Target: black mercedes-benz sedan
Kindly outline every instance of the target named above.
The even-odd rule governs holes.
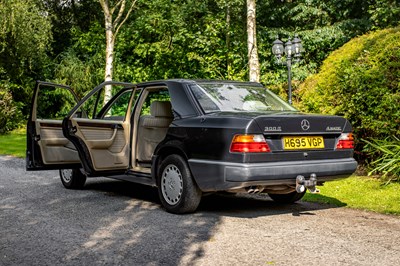
[[[290,203],[301,199],[307,190],[318,192],[317,186],[326,181],[347,177],[355,171],[357,164],[353,157],[354,140],[350,123],[342,117],[301,113],[258,83],[226,81],[196,81],[183,79],[155,81],[136,84],[117,82],[103,82],[79,101],[70,87],[46,82],[37,82],[32,101],[31,113],[27,127],[27,146],[26,169],[33,170],[60,169],[61,181],[66,188],[77,189],[84,187],[87,177],[103,176],[130,181],[157,187],[162,205],[168,211],[174,213],[186,213],[195,211],[204,193],[223,191],[227,192],[266,193],[277,202]]]

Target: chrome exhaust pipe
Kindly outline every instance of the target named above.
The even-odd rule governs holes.
[[[254,194],[256,187],[254,186],[252,186],[248,188],[247,191],[248,194]]]
[[[264,186],[251,186],[247,188],[247,193],[250,194],[256,194],[260,193],[264,190]]]

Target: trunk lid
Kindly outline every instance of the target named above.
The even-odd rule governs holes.
[[[292,114],[264,115],[255,117],[253,121],[259,126],[272,152],[320,151],[334,150],[338,139],[343,132],[347,133],[353,131],[349,122],[344,118],[336,116],[318,115],[312,115],[299,113],[295,114],[291,113]]]
[[[322,134],[339,134],[343,132],[351,132],[351,126],[345,118],[336,116],[295,114],[290,114],[286,115],[259,116],[254,119],[257,124],[263,132],[264,134],[271,135],[279,135],[286,134],[299,135]]]

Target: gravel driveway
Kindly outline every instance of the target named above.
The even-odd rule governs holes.
[[[204,198],[197,213],[179,216],[167,213],[161,209],[155,189],[139,185],[102,178],[88,180],[85,190],[67,190],[63,188],[56,171],[26,172],[24,160],[0,156],[0,265],[251,265],[400,265],[400,217],[389,216],[354,210],[304,202],[288,206],[279,206],[266,197],[261,197],[212,195]]]

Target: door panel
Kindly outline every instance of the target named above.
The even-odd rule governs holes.
[[[73,163],[80,163],[79,156],[74,145],[70,141],[64,137],[62,130],[62,121],[54,120],[44,120],[38,119],[36,122],[36,128],[37,134],[40,138],[38,142],[42,156],[43,163],[47,165],[48,164]]]
[[[80,162],[79,155],[74,145],[63,135],[62,120],[75,105],[78,101],[76,96],[69,86],[39,81],[37,81],[32,99],[31,110],[27,125],[27,139],[26,170],[43,170],[52,169],[73,168],[80,167]]]
[[[133,104],[135,100],[135,88],[133,84],[117,82],[104,82],[91,91],[66,117],[63,122],[64,135],[76,146],[86,173],[92,176],[116,174],[122,174],[128,170],[130,161],[130,136],[131,126],[130,121]],[[89,114],[84,118],[76,117],[78,113],[82,113]],[[111,93],[111,98],[107,101],[108,97],[106,91],[108,88]]]
[[[128,168],[129,162],[129,145],[128,138],[129,128],[129,123],[124,123],[120,121],[100,120],[95,119],[93,120],[75,118],[71,120],[72,124],[77,130],[75,134],[78,137],[85,143],[87,147],[93,162],[93,166],[95,171],[107,170],[124,169]]]

